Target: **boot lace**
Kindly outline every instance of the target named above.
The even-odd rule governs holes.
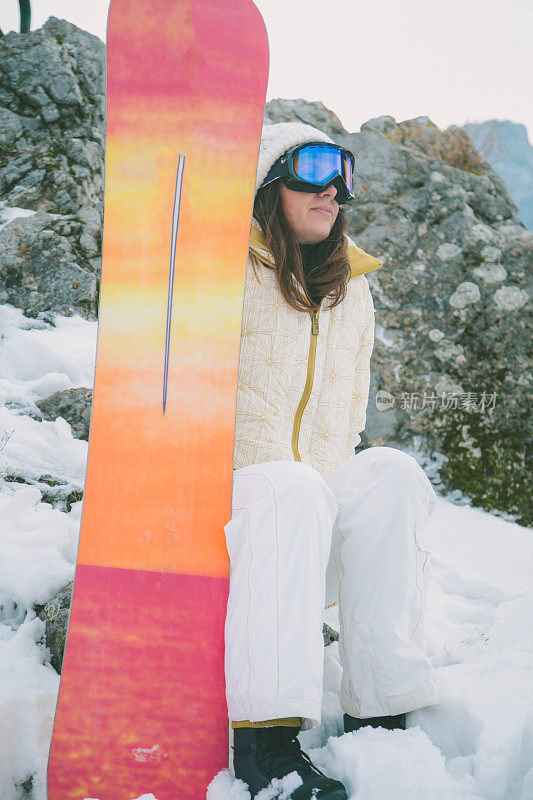
[[[263,759],[264,764],[267,769],[275,768],[279,771],[287,768],[287,773],[297,769],[298,773],[302,775],[317,775],[327,779],[327,776],[315,766],[308,755],[302,750],[297,737],[281,729],[275,732],[269,747],[263,754]]]

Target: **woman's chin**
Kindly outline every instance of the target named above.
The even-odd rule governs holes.
[[[304,236],[303,238],[299,239],[300,244],[317,244],[325,240],[329,236],[331,228],[327,225],[323,226],[321,230],[315,230]]]

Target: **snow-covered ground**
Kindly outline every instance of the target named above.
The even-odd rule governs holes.
[[[319,768],[344,782],[353,800],[533,800],[533,626],[532,589],[533,543],[531,532],[505,519],[441,498],[431,519],[433,540],[432,573],[426,620],[430,643],[430,657],[439,675],[440,703],[409,714],[406,732],[367,728],[342,735],[342,713],[339,705],[340,669],[337,643],[326,648],[322,726],[300,734],[301,743]],[[83,484],[88,443],[72,437],[70,426],[63,420],[38,422],[35,402],[59,389],[92,385],[97,324],[78,317],[55,317],[53,321],[28,319],[21,311],[7,305],[0,306],[0,745],[0,800],[16,800],[24,796],[20,787],[33,774],[32,800],[45,800],[46,763],[59,682],[43,643],[44,625],[31,607],[45,602],[73,578],[82,503],[74,504],[69,514],[41,501],[38,479],[47,473],[79,489]],[[215,777],[207,791],[207,800],[250,800],[247,788],[224,770]],[[289,797],[281,787],[261,799]],[[327,621],[338,630],[335,609],[329,610]],[[157,800],[150,793],[141,800]]]
[[[24,317],[21,311],[7,305],[0,305],[0,721],[0,800],[13,800],[23,796],[19,787],[35,772],[33,800],[44,800],[46,767],[52,722],[60,679],[50,664],[43,642],[45,624],[35,614],[32,605],[44,603],[73,579],[82,502],[75,503],[68,514],[41,501],[41,493],[36,485],[42,476],[51,475],[78,489],[83,489],[88,442],[72,438],[70,426],[61,417],[54,422],[38,421],[32,417],[39,411],[34,403],[60,389],[92,385],[94,369],[96,324],[76,317],[56,318],[55,325]]]

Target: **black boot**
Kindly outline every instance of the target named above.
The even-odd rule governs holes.
[[[352,732],[366,726],[377,727],[381,727],[389,729],[406,729],[406,718],[405,713],[393,716],[387,716],[361,719],[353,717],[345,713],[343,718],[344,720],[344,732]]]
[[[327,777],[315,767],[307,755],[301,749],[297,738],[299,727],[272,726],[261,728],[235,728],[234,733],[234,775],[248,784],[252,798],[274,778],[282,778],[295,770],[302,779],[302,783],[291,795],[292,800],[347,800],[347,794],[342,783]]]

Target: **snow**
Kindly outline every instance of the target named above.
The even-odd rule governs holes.
[[[154,795],[152,793],[148,794],[144,794],[141,796],[131,800],[157,800]],[[98,800],[98,798],[84,798],[84,800]]]
[[[491,515],[465,504],[457,505],[441,497],[432,518],[432,575],[426,615],[430,658],[438,673],[440,703],[408,714],[406,731],[365,728],[343,735],[339,697],[341,670],[336,642],[324,650],[324,689],[321,725],[299,734],[302,747],[321,770],[345,783],[351,800],[533,800],[533,617],[531,580],[533,557],[531,532],[502,515]],[[97,324],[75,316],[31,319],[10,305],[0,307],[0,550],[0,799],[5,800],[45,800],[46,764],[59,681],[44,644],[44,623],[35,616],[34,604],[43,604],[73,578],[82,503],[74,503],[70,512],[41,501],[40,478],[49,474],[70,489],[83,489],[88,443],[75,439],[66,420],[38,422],[36,401],[60,389],[92,385]],[[247,786],[222,769],[207,788],[206,800],[251,800]],[[289,798],[299,779],[294,773],[263,792],[262,800]],[[337,607],[327,610],[326,621],[338,631]],[[31,795],[24,794],[20,786],[33,776]],[[159,800],[154,793],[130,800]],[[5,219],[5,209],[0,209],[0,225]]]
[[[40,501],[41,495],[37,487],[23,486],[14,490],[9,487],[0,493],[0,517],[2,521],[2,559],[0,563],[0,602],[5,609],[10,602],[29,610],[34,604],[44,604],[73,579],[80,519],[80,502],[72,513],[66,514]],[[10,621],[6,613],[3,621]]]
[[[38,212],[32,210],[8,206],[5,201],[0,201],[0,230],[15,219],[23,217],[28,217]]]
[[[12,222],[16,219],[33,216],[37,212],[34,210],[9,206],[6,201],[0,201],[0,230],[4,227]],[[56,219],[63,219],[68,217],[69,215],[60,214],[56,213],[46,212],[47,216]]]
[[[59,676],[47,661],[44,649],[40,644],[44,634],[45,624],[30,610],[23,623],[14,630],[8,625],[0,623],[0,717],[2,721],[0,728],[0,797],[4,800],[17,800],[21,795],[17,788],[34,773],[34,782],[34,798],[45,798],[45,779],[49,744],[52,730],[52,723],[59,686]]]
[[[49,654],[44,645],[45,623],[36,617],[33,605],[45,603],[73,578],[82,503],[74,503],[69,514],[42,502],[39,487],[31,485],[47,474],[65,483],[65,489],[83,489],[88,443],[73,438],[68,422],[60,418],[53,422],[40,422],[33,418],[38,412],[35,402],[60,389],[92,385],[97,324],[78,317],[58,317],[47,320],[26,318],[20,310],[8,305],[0,305],[0,580],[0,796],[4,800],[16,800],[23,796],[21,786],[33,775],[31,800],[44,800],[47,759],[60,678],[50,664]]]
[[[207,790],[206,800],[242,800],[250,800],[250,794],[244,781],[233,779],[228,770],[224,769],[216,775]],[[292,772],[280,779],[274,778],[269,786],[263,789],[255,796],[255,800],[290,800],[291,794],[302,784],[302,779],[297,772]]]

